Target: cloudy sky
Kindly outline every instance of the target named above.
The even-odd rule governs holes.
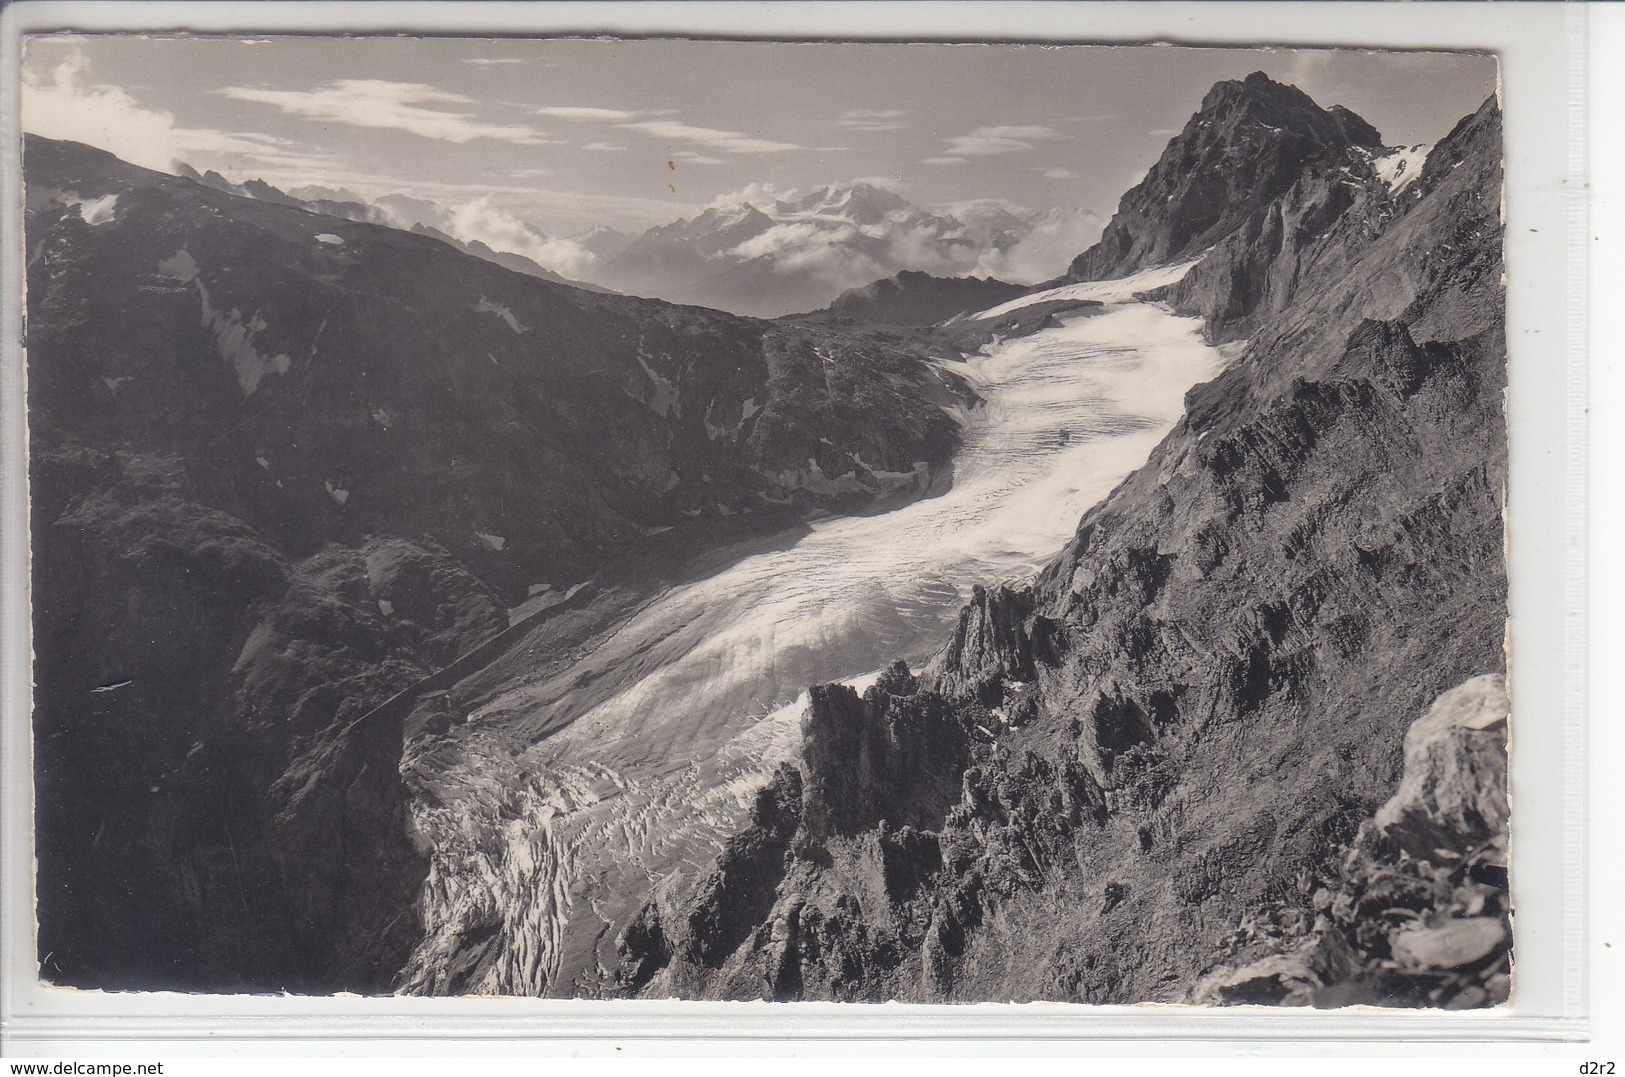
[[[1150,48],[505,39],[46,37],[28,39],[23,72],[25,130],[97,144],[139,164],[169,170],[177,160],[239,180],[260,177],[285,188],[318,183],[372,197],[399,191],[454,207],[477,201],[560,235],[600,222],[629,231],[672,220],[742,191],[790,190],[864,177],[879,178],[924,207],[990,197],[1033,208],[1088,209],[1108,216],[1215,81],[1259,70],[1301,87],[1323,105],[1344,104],[1372,122],[1392,145],[1436,140],[1494,90],[1495,68],[1489,58],[1427,54]]]

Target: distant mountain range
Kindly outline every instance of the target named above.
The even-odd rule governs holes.
[[[862,181],[821,187],[795,198],[779,199],[765,205],[748,202],[709,208],[697,216],[648,230],[585,275],[616,290],[765,316],[824,308],[842,293],[905,270],[949,277],[989,274],[1020,278],[1029,284],[1063,269],[1066,252],[1093,237],[1092,216],[1084,211],[1037,213],[991,200],[968,203],[937,212],[921,208],[894,192]]]
[[[903,272],[949,278],[991,276],[1028,285],[1063,272],[1074,253],[1098,234],[1098,218],[1087,210],[1034,211],[992,199],[977,200],[934,211],[915,205],[893,191],[864,181],[823,186],[798,196],[730,203],[632,235],[599,224],[573,236],[552,236],[528,222],[506,219],[497,228],[472,206],[454,210],[424,199],[394,193],[369,201],[351,191],[312,184],[284,191],[258,178],[236,183],[213,171],[200,172],[182,164],[181,176],[228,193],[359,222],[388,225],[432,236],[486,260],[543,279],[764,317],[822,309],[845,293]]]

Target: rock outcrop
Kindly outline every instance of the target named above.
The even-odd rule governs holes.
[[[1504,664],[1505,351],[1501,283],[1500,116],[1490,101],[1434,150],[1423,172],[1379,213],[1332,213],[1316,243],[1283,246],[1259,273],[1294,278],[1290,304],[1261,306],[1248,344],[1226,372],[1188,395],[1186,416],[1140,469],[1083,518],[1072,541],[1028,588],[978,591],[954,637],[901,700],[840,709],[855,752],[895,725],[890,708],[901,705],[967,744],[957,801],[933,824],[943,772],[885,786],[886,824],[820,837],[804,824],[788,845],[772,902],[727,955],[696,963],[673,945],[659,971],[643,950],[640,993],[649,996],[952,1000],[1188,1001],[1243,916],[1280,919],[1276,936],[1315,932],[1312,949],[1271,953],[1270,1000],[1295,1000],[1355,980],[1385,944],[1400,970],[1450,969],[1454,980],[1393,996],[1403,1003],[1482,1005],[1500,998],[1504,931],[1494,855],[1462,846],[1498,825],[1496,746],[1453,718],[1428,718],[1402,752],[1410,723],[1443,691]],[[1379,141],[1366,124],[1257,77],[1220,86],[1077,272],[1099,276],[1229,243],[1261,220],[1288,220],[1327,164]],[[1390,859],[1441,835],[1459,852],[1442,875],[1360,868],[1335,885],[1351,846]],[[660,923],[679,923],[706,887],[673,880],[657,900]],[[831,770],[858,771],[854,753],[840,767],[823,749],[802,760],[803,789]],[[1336,931],[1315,931],[1317,894],[1353,903]],[[1384,897],[1382,886],[1432,886],[1427,906]],[[1422,913],[1417,925],[1396,933],[1379,919],[1393,906]],[[1356,835],[1398,787],[1366,834],[1386,834],[1381,848]],[[1242,322],[1221,316],[1211,321],[1221,339]],[[1212,990],[1235,1001],[1241,980]],[[1489,680],[1464,690],[1487,700]]]
[[[1032,291],[1030,286],[1009,283],[994,278],[966,277],[953,278],[933,276],[923,272],[906,270],[841,294],[824,312],[836,318],[862,323],[920,327],[932,325],[965,313],[987,309]]]

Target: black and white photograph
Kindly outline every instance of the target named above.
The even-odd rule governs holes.
[[[649,38],[34,33],[21,59],[35,952],[40,982],[80,991],[871,1003],[1049,1003],[1492,1011],[1515,998],[1508,752],[1508,387],[1501,66],[1490,52]]]

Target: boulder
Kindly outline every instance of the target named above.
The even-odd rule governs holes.
[[[1421,719],[1412,725],[1405,738],[1405,770],[1397,792],[1375,813],[1370,834],[1419,859],[1437,859],[1441,850],[1456,858],[1482,845],[1497,844],[1504,849],[1509,813],[1506,781],[1508,704],[1504,677],[1497,673],[1478,676],[1441,696]]]

